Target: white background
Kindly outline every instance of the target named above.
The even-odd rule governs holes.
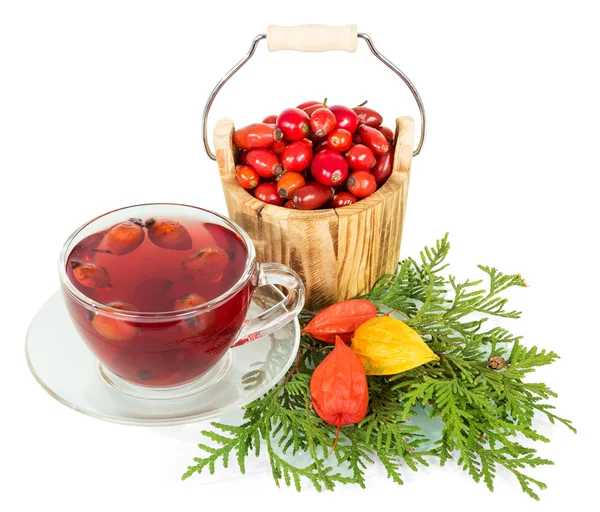
[[[590,411],[597,410],[598,338],[598,254],[594,248],[598,233],[599,39],[594,2],[393,2],[71,1],[34,2],[0,1],[0,297],[2,314],[0,471],[2,475],[0,501],[17,500],[5,510],[46,509],[51,505],[65,511],[126,510],[202,510],[226,506],[290,510],[312,507],[327,509],[426,509],[539,510],[547,506],[592,508],[597,501],[598,425]],[[196,453],[202,424],[156,429],[121,426],[98,421],[69,410],[47,395],[28,373],[23,352],[24,335],[31,317],[57,287],[56,262],[61,245],[74,228],[95,215],[128,204],[154,201],[191,203],[225,213],[216,166],[203,152],[200,120],[204,103],[214,84],[247,50],[253,37],[271,24],[355,23],[373,38],[378,48],[409,75],[421,92],[429,115],[428,139],[421,155],[414,160],[402,252],[410,256],[449,230],[456,273],[465,278],[478,262],[524,274],[530,287],[514,294],[514,305],[525,312],[512,328],[525,336],[525,342],[560,352],[562,359],[536,376],[559,392],[558,412],[576,422],[578,435],[540,420],[539,429],[553,440],[539,452],[557,464],[534,471],[549,487],[538,504],[522,494],[515,479],[500,471],[494,495],[452,466],[406,473],[406,486],[396,487],[377,468],[370,474],[367,491],[348,487],[321,496],[307,486],[303,493],[275,488],[264,460],[250,464],[248,475],[240,476],[235,469],[182,482],[178,479]],[[331,103],[356,104],[368,98],[391,124],[394,117],[418,112],[403,85],[360,44],[357,54],[268,53],[262,43],[254,59],[228,85],[217,100],[210,122],[228,115],[240,126],[306,100],[327,96]]]

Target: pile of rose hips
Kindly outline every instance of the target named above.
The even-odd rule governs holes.
[[[267,117],[262,122],[246,126],[234,132],[233,141],[240,151],[236,173],[239,184],[263,202],[292,209],[311,210],[322,208],[336,208],[352,204],[372,194],[383,185],[392,173],[394,154],[394,134],[391,129],[381,125],[382,115],[363,105],[352,108],[339,105],[327,107],[326,102],[310,101]]]

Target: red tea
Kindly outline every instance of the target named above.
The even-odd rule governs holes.
[[[163,387],[183,384],[197,378],[214,366],[235,340],[245,317],[253,287],[250,280],[237,292],[212,310],[181,318],[165,317],[164,313],[185,314],[185,310],[203,304],[228,292],[242,278],[247,262],[247,249],[242,239],[234,232],[217,224],[188,219],[149,218],[145,219],[131,219],[89,236],[80,241],[69,254],[66,271],[71,282],[81,293],[97,302],[121,311],[161,314],[122,318],[108,312],[96,311],[82,305],[66,293],[67,303],[77,328],[100,361],[110,370],[123,379],[146,386]]]

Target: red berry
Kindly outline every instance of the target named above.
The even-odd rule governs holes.
[[[395,139],[394,133],[391,129],[385,126],[380,126],[376,128],[379,131],[383,134],[390,144],[391,145],[395,144],[394,143],[394,137]]]
[[[383,120],[382,116],[374,110],[367,107],[361,106],[363,107],[356,107],[352,109],[357,114],[358,118],[360,124],[364,124],[368,126],[376,128],[376,127],[380,126]]]
[[[330,149],[327,139],[317,145],[314,150],[314,152],[315,154],[320,152],[326,149]]]
[[[180,329],[187,334],[197,334],[205,331],[213,327],[216,321],[215,310],[200,313],[191,318],[187,318],[180,323]],[[207,300],[202,296],[195,293],[190,293],[175,300],[173,304],[173,311],[179,311],[197,307],[207,302]]]
[[[306,182],[304,176],[296,172],[285,172],[280,178],[277,183],[277,187],[279,195],[284,198],[292,198],[295,192],[299,189],[305,186]]]
[[[261,177],[268,178],[272,178],[280,174],[283,170],[277,154],[273,151],[266,149],[256,149],[248,152],[248,154],[246,158],[248,163]]]
[[[387,181],[393,170],[394,152],[394,147],[389,152],[383,155],[376,157],[375,166],[372,168],[371,173],[374,177],[379,188]]]
[[[117,255],[124,255],[133,251],[142,244],[145,238],[142,220],[133,218],[128,221],[117,224],[107,232],[101,245],[102,249]]]
[[[241,150],[239,153],[239,158],[238,158],[240,166],[241,165],[248,165],[247,158],[248,151],[246,150]],[[273,143],[276,144],[278,143]]]
[[[180,311],[193,308],[203,304],[208,301],[202,296],[195,293],[190,293],[179,298],[174,301],[173,306],[173,311]]]
[[[365,171],[356,171],[349,175],[347,185],[348,191],[358,198],[363,198],[367,197],[377,190],[377,185],[376,181],[373,175]]]
[[[270,115],[266,117],[265,117],[262,122],[268,124],[276,124],[277,116],[278,115]]]
[[[285,149],[288,145],[287,141],[282,140],[280,141],[275,142],[268,148],[273,151],[277,154],[281,156],[281,155]],[[240,159],[240,163],[242,163],[241,158]]]
[[[223,249],[219,247],[211,247],[195,251],[186,257],[182,262],[182,266],[185,271],[204,277],[215,278],[219,278],[229,263],[229,254]]]
[[[283,205],[284,208],[292,209],[296,209],[296,207],[293,201],[293,200],[289,199],[291,200],[287,200]]]
[[[295,108],[297,108],[302,110],[306,108],[310,107],[314,105],[322,105],[322,103],[321,101],[311,100],[312,101],[307,101],[300,104]]]
[[[369,147],[377,155],[382,155],[388,152],[390,147],[386,137],[381,132],[364,124],[359,126],[359,132],[363,144]]]
[[[369,171],[375,163],[375,157],[373,151],[365,145],[357,144],[350,148],[350,149],[346,154],[349,168],[354,171]]]
[[[283,168],[287,171],[303,171],[309,167],[312,159],[313,153],[312,143],[306,139],[290,143],[283,152],[281,158]]]
[[[321,137],[317,136],[314,132],[311,132],[310,136],[309,134],[309,139],[312,141],[314,146],[321,144],[323,142],[327,142],[328,137],[326,136]]]
[[[310,124],[312,129],[318,137],[323,137],[330,133],[336,126],[336,119],[334,114],[328,108],[319,108],[314,111],[310,117]]]
[[[157,246],[162,248],[176,250],[188,250],[192,248],[193,244],[192,238],[187,229],[180,222],[167,219],[159,219],[151,218],[146,221],[145,225],[148,231],[148,236],[151,242]]]
[[[348,131],[344,129],[338,128],[330,132],[328,139],[328,144],[331,149],[338,151],[343,152],[349,149],[352,145],[352,134]]]
[[[312,105],[303,109],[302,110],[310,117],[317,109],[324,108],[324,106],[321,102],[314,105]]]
[[[346,181],[340,181],[335,184],[331,187],[335,190],[335,193],[343,191],[345,191],[347,187],[347,185]]]
[[[103,267],[90,262],[71,261],[71,267],[75,278],[79,284],[87,288],[97,289],[102,288],[110,288],[111,284],[109,275],[106,269]]]
[[[333,196],[333,189],[320,183],[315,182],[311,182],[306,185],[297,191],[293,198],[293,202],[297,210],[312,210],[320,208],[328,202]]]
[[[97,334],[106,339],[112,341],[120,342],[132,340],[138,333],[140,329],[131,323],[108,316],[100,311],[96,313],[92,319],[92,325]],[[124,302],[111,302],[106,305],[112,308],[125,311],[139,311],[134,305]]]
[[[260,178],[257,172],[251,167],[247,165],[238,165],[236,168],[236,175],[238,182],[243,188],[248,190],[256,187],[260,183]]]
[[[279,115],[277,119],[277,128],[281,130],[285,139],[289,141],[297,141],[306,137],[310,131],[309,117],[304,111],[297,108],[288,108]]]
[[[347,107],[339,105],[329,107],[329,110],[333,112],[336,118],[337,128],[341,128],[346,130],[350,132],[350,133],[354,133],[358,127],[359,121],[356,113],[351,109]]]
[[[336,151],[330,149],[326,149],[316,154],[313,158],[311,166],[311,172],[314,178],[320,183],[327,186],[332,186],[342,182],[346,179],[348,172],[348,166],[344,157]]]
[[[282,131],[266,123],[255,123],[236,130],[233,136],[233,142],[238,148],[246,150],[262,148],[265,149],[272,145],[272,143],[282,139]]]
[[[273,182],[264,182],[257,186],[255,190],[255,197],[260,200],[264,202],[272,205],[279,206],[283,204],[284,200],[279,194],[277,188],[277,184]]]
[[[355,196],[349,192],[338,192],[333,198],[332,204],[333,208],[337,208],[349,205],[354,204],[357,200],[356,196]]]

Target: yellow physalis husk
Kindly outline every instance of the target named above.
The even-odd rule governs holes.
[[[401,373],[439,358],[427,345],[417,333],[403,322],[397,319],[386,316],[370,319],[360,326],[354,334],[351,347],[363,364],[368,375],[389,375]]]

